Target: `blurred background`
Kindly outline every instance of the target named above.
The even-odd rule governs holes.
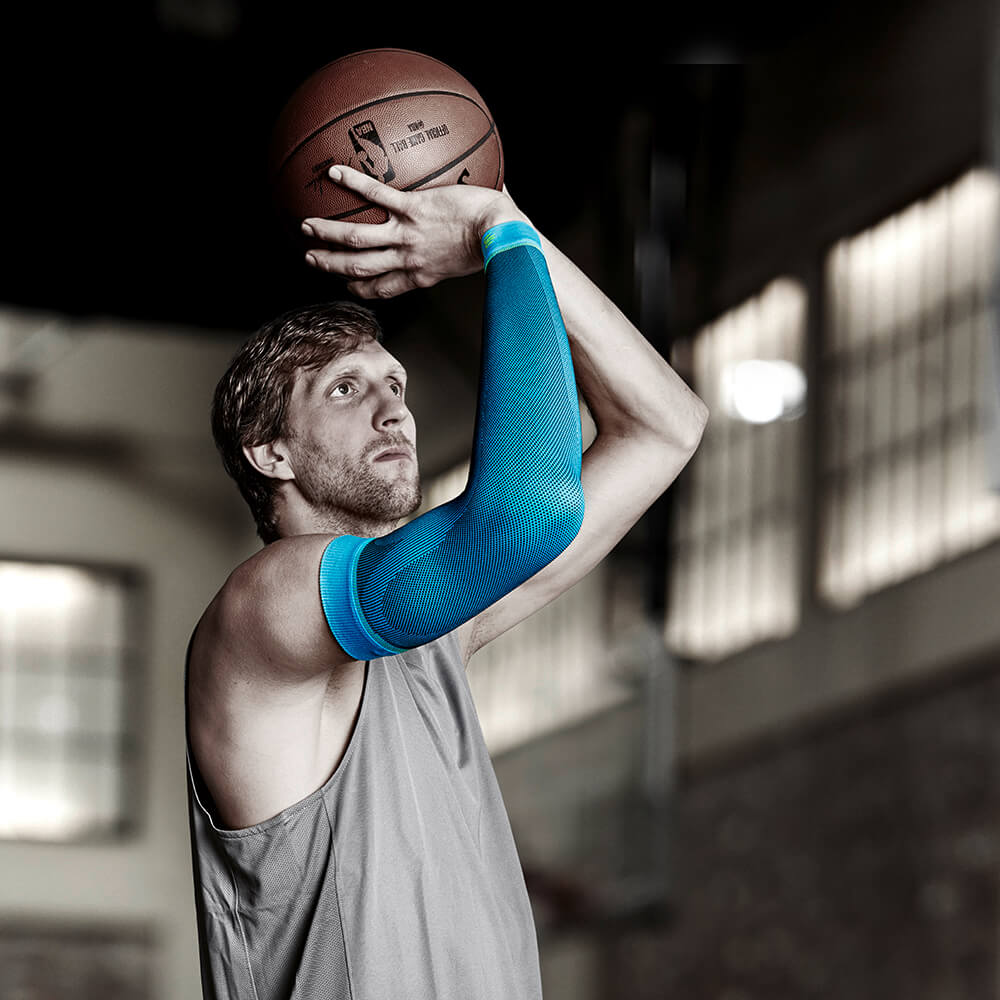
[[[333,280],[306,271],[273,226],[263,165],[270,124],[295,86],[323,63],[358,48],[395,46],[426,51],[466,74],[490,105],[505,147],[508,189],[531,218],[621,306],[713,410],[701,447],[674,487],[598,569],[563,598],[480,653],[469,672],[533,896],[547,1000],[812,998],[965,1000],[1000,996],[1000,455],[995,292],[1000,153],[1000,31],[987,0],[851,1],[792,14],[700,4],[693,9],[547,12],[538,7],[407,11],[235,0],[136,0],[124,6],[47,4],[3,31],[4,131],[0,325],[0,1000],[109,997],[187,1000],[200,995],[185,786],[183,660],[192,626],[231,568],[258,548],[251,521],[214,451],[207,419],[212,389],[236,348],[259,324],[289,306],[342,295]],[[408,366],[428,503],[461,491],[475,408],[482,282],[473,278],[378,305],[390,349]]]

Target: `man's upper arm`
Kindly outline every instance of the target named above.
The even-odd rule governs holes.
[[[590,572],[611,550],[673,481],[691,457],[692,451],[664,441],[599,435],[583,457],[581,478],[585,500],[583,524],[574,541],[554,560],[527,581],[482,612],[457,632],[467,661],[476,651],[562,594]]]

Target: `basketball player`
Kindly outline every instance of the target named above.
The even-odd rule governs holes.
[[[461,497],[399,526],[420,505],[414,419],[406,405],[406,371],[383,346],[369,310],[349,304],[309,307],[269,323],[243,346],[217,389],[213,420],[219,449],[254,513],[265,548],[235,569],[199,622],[189,649],[186,685],[190,808],[203,985],[208,999],[517,1000],[542,996],[532,914],[511,831],[465,678],[465,665],[477,650],[570,587],[599,562],[677,475],[700,442],[707,408],[599,290],[533,227],[504,192],[461,186],[402,193],[350,168],[331,168],[332,179],[388,211],[383,226],[307,219],[306,228],[328,247],[309,254],[310,265],[349,279],[348,289],[360,298],[384,298],[486,268],[483,362],[470,480]],[[599,434],[582,458],[577,383],[592,412]]]

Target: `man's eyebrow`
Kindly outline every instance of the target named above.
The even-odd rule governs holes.
[[[361,376],[363,373],[361,369],[356,367],[347,367],[343,368],[337,367],[325,375],[321,381],[328,383],[333,380],[344,378],[357,377]]]
[[[341,379],[370,377],[370,373],[366,370],[355,366],[336,367],[331,371],[314,377],[311,388],[315,388],[320,385],[327,387]],[[384,373],[384,378],[396,378],[406,382],[407,376],[406,370],[400,366],[393,366]]]

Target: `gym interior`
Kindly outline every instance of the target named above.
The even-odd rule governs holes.
[[[986,0],[854,2],[796,13],[669,10],[664,23],[579,25],[580,18],[506,9],[472,30],[462,14],[345,19],[294,2],[270,8],[244,0],[148,0],[119,11],[42,10],[7,43],[4,257],[0,289],[0,999],[188,1000],[201,995],[185,788],[183,662],[192,627],[228,572],[259,547],[248,512],[221,467],[207,421],[212,390],[238,345],[262,322],[291,305],[338,296],[327,277],[308,271],[272,226],[262,165],[269,124],[294,85],[326,60],[383,44],[429,52],[468,76],[488,101],[504,144],[507,187],[520,206],[630,317],[712,410],[699,450],[669,491],[585,581],[475,657],[468,675],[511,819],[534,911],[547,1000],[808,1000],[983,1000],[1000,996],[1000,613],[1000,341],[996,326],[1000,189],[1000,20]],[[438,504],[463,489],[476,400],[482,280],[472,277],[377,304],[388,346],[408,368],[427,504]]]

